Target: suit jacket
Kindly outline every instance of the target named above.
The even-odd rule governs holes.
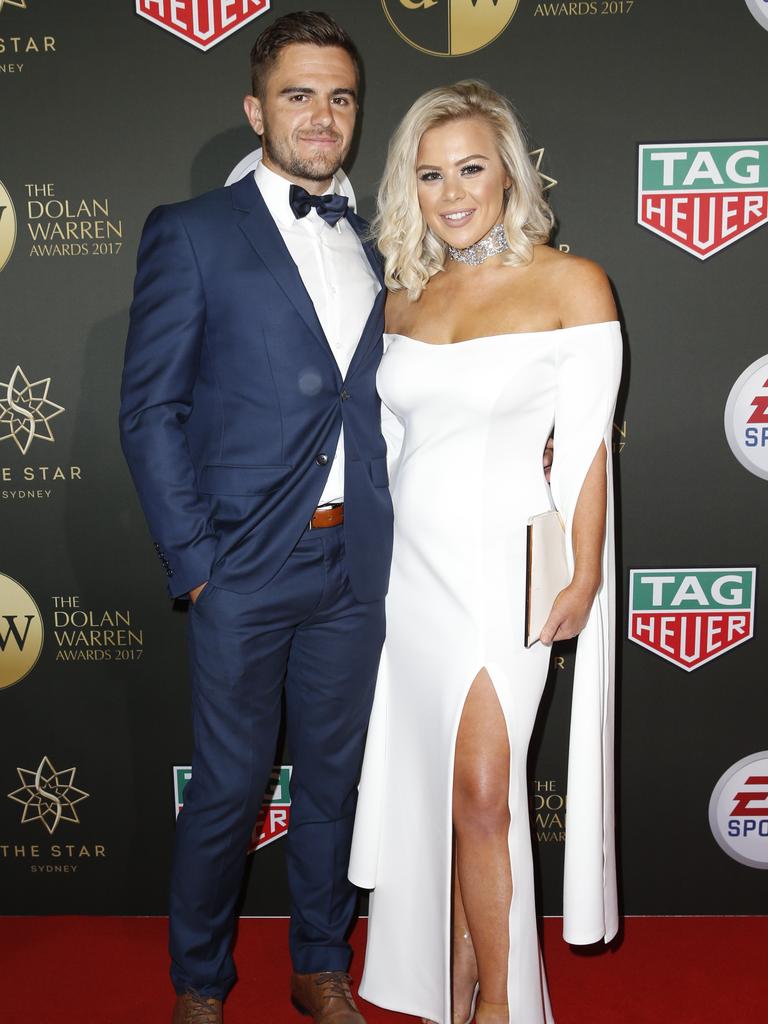
[[[149,216],[141,239],[124,368],[120,422],[122,445],[159,555],[166,572],[171,596],[182,596],[206,579],[235,592],[250,593],[266,585],[286,560],[308,524],[322,492],[343,423],[345,451],[345,543],[350,583],[360,601],[374,601],[386,593],[391,555],[392,514],[375,376],[382,353],[384,290],[380,263],[373,245],[365,239],[366,223],[350,211],[349,218],[382,285],[344,380],[299,274],[251,174],[231,186],[182,203],[156,208]]]

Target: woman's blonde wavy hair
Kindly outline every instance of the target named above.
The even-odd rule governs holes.
[[[506,194],[503,224],[509,246],[504,262],[508,265],[522,265],[531,262],[534,244],[547,243],[554,223],[553,215],[543,196],[541,180],[530,159],[523,130],[511,104],[501,95],[479,80],[465,80],[452,85],[432,89],[419,98],[407,112],[391,139],[385,168],[378,194],[377,214],[370,228],[385,259],[385,282],[390,290],[406,289],[411,300],[417,300],[430,278],[444,267],[447,246],[428,227],[419,207],[416,170],[418,146],[425,131],[452,121],[480,117],[488,123],[494,134],[502,163],[512,182]]]

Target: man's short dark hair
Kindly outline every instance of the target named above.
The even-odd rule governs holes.
[[[283,49],[292,44],[309,44],[324,47],[338,47],[345,50],[353,61],[359,82],[361,75],[361,61],[359,52],[349,34],[327,13],[316,11],[299,11],[281,16],[259,35],[251,52],[252,94],[263,99],[266,80]]]

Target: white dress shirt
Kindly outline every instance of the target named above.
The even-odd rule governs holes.
[[[290,182],[260,163],[253,174],[267,207],[298,269],[341,373],[345,377],[380,286],[356,233],[345,216],[334,227],[323,221],[314,208],[303,218],[297,220],[289,204]],[[344,447],[343,427],[326,484],[319,501],[320,505],[344,500]],[[327,194],[339,192],[335,179]]]

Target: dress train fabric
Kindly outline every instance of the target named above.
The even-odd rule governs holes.
[[[392,574],[387,604],[387,635],[369,730],[350,865],[350,880],[371,892],[368,944],[361,995],[376,1005],[450,1024],[452,782],[456,736],[468,690],[481,669],[487,669],[506,721],[510,750],[509,849],[514,890],[509,915],[508,1000],[513,1024],[554,1024],[537,938],[526,764],[528,747],[548,670],[551,651],[540,644],[524,647],[526,520],[550,507],[550,492],[542,473],[542,450],[554,424],[556,433],[551,495],[565,522],[569,565],[573,566],[572,525],[580,488],[601,444],[609,450],[622,352],[619,324],[612,322],[541,332],[489,336],[451,345],[433,345],[400,335],[385,335],[386,350],[377,379],[389,452],[395,528]],[[614,567],[611,460],[607,455],[607,528],[602,561],[603,581],[577,648],[570,740],[564,894],[564,937],[575,944],[612,939],[618,926],[613,829],[613,677]]]

